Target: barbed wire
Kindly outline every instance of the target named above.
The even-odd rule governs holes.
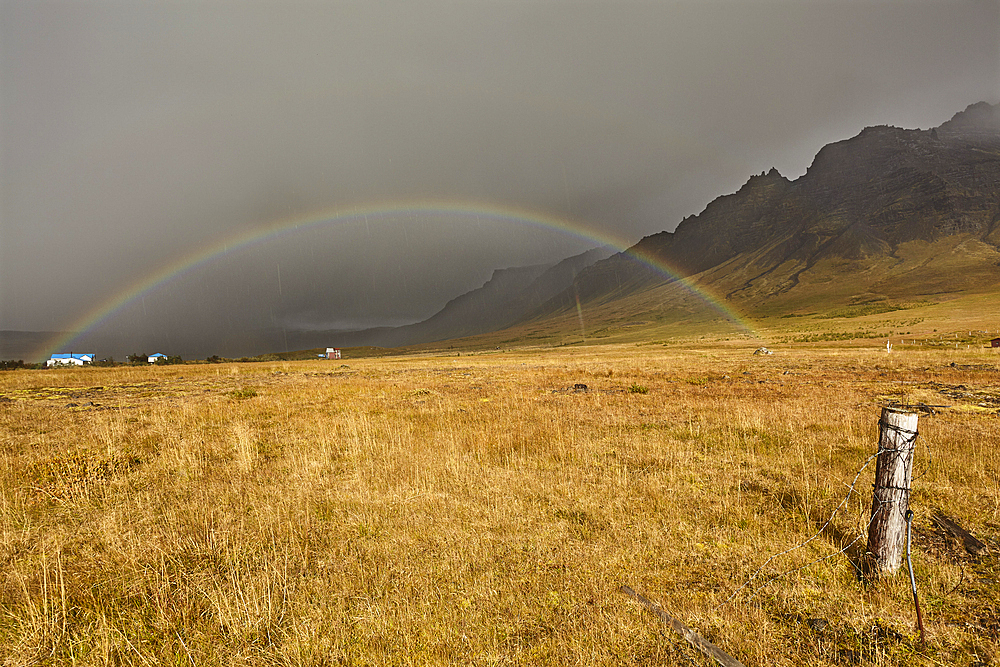
[[[778,558],[804,547],[819,537],[832,522],[837,514],[849,501],[854,492],[858,480],[863,472],[878,455],[877,453],[870,456],[862,466],[849,487],[847,495],[833,511],[830,517],[816,533],[802,543],[771,556],[750,576],[748,580],[734,591],[728,598],[717,606],[721,607],[731,601],[741,591],[751,585],[764,569],[772,562]],[[791,573],[791,571],[768,579],[760,588],[762,588],[774,580]],[[846,551],[847,547],[839,552]],[[802,567],[808,567],[811,563]]]
[[[952,405],[929,405],[923,402],[912,403],[890,402],[886,407],[911,411],[920,411],[929,417],[939,414],[936,409],[950,408]],[[911,482],[921,479],[929,473],[933,463],[932,452],[926,439],[924,439],[924,446],[927,458],[926,464],[919,473],[911,477]]]
[[[801,543],[771,556],[740,586],[727,598],[715,608],[718,609],[732,601],[741,591],[750,586],[770,563],[781,557],[804,547],[819,538],[832,523],[837,514],[847,505],[855,491],[858,480],[869,465],[884,453],[913,453],[918,433],[892,424],[885,423],[880,418],[879,426],[909,436],[901,443],[897,442],[895,447],[887,449],[880,431],[878,451],[867,458],[853,479],[844,498],[817,532]],[[893,505],[909,499],[910,488],[898,489],[906,491],[902,498],[891,500],[879,498],[873,485],[873,510],[867,524],[857,537],[838,551],[822,556],[800,566],[793,568],[771,577],[758,586],[748,597],[748,601],[773,582],[844,553],[851,549],[868,531],[884,505]],[[858,570],[858,564],[850,563]],[[874,507],[878,502],[878,510]]]

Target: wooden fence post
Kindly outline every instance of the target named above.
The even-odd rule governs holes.
[[[868,533],[868,569],[872,574],[893,573],[899,569],[904,549],[906,530],[906,514],[908,507],[914,448],[917,432],[918,414],[897,409],[883,408],[880,421],[880,435],[870,522]]]

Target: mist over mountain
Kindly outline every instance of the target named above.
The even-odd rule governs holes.
[[[615,251],[607,246],[584,252],[553,264],[498,269],[483,286],[452,299],[436,314],[424,321],[400,327],[386,327],[349,332],[316,332],[310,335],[296,334],[295,341],[312,340],[316,345],[301,345],[306,348],[321,346],[320,341],[333,341],[322,345],[394,347],[447,340],[486,333],[502,329],[519,321],[571,286],[575,278],[589,266],[612,255]]]
[[[715,199],[700,214],[686,218],[674,230],[645,237],[626,253],[619,253],[582,271],[572,288],[542,307],[541,314],[568,308],[576,297],[585,301],[622,296],[673,279],[655,266],[664,267],[676,277],[691,277],[742,308],[752,310],[768,303],[795,305],[799,296],[805,300],[807,284],[821,268],[828,288],[823,294],[875,291],[891,295],[953,292],[995,284],[1000,232],[1000,106],[977,102],[935,129],[909,130],[886,126],[868,127],[852,138],[822,147],[805,174],[792,182],[773,169],[750,178],[738,192]],[[955,261],[963,259],[962,269],[947,277],[947,262]],[[891,270],[864,272],[879,262],[891,264]]]

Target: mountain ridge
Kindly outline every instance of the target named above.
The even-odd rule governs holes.
[[[983,245],[985,256],[1000,248],[1000,106],[981,102],[969,106],[935,129],[909,130],[887,126],[867,127],[851,138],[821,147],[805,174],[791,182],[774,169],[750,177],[737,192],[713,199],[700,214],[683,219],[674,230],[646,236],[627,251],[586,268],[570,288],[532,315],[537,318],[568,308],[570,300],[604,301],[678,278],[692,279],[749,310],[797,288],[804,273],[820,265],[840,262],[869,264],[897,253],[902,245],[917,242],[934,243],[962,234]],[[668,267],[673,275],[666,278],[650,265]]]
[[[365,345],[395,347],[433,342],[482,334],[502,329],[523,319],[527,314],[570,286],[577,275],[588,266],[611,254],[612,250],[605,246],[586,251],[554,263],[495,270],[489,281],[479,288],[453,298],[439,311],[427,319],[420,322],[379,332],[369,331],[358,332],[349,338],[363,341]]]
[[[855,136],[822,146],[803,175],[791,181],[773,168],[752,176],[735,192],[712,199],[700,214],[685,217],[673,230],[650,234],[628,249],[582,267],[562,290],[518,307],[520,315],[495,328],[453,329],[465,336],[531,323],[574,311],[581,305],[614,315],[616,303],[632,319],[652,307],[652,319],[693,312],[689,291],[657,288],[684,280],[751,316],[779,310],[853,303],[858,299],[950,294],[1000,282],[1000,106],[978,101],[933,129],[906,129],[885,125],[865,127]],[[404,339],[393,333],[381,343],[404,344],[431,342],[429,337]],[[461,304],[464,297],[456,297],[442,312]],[[402,328],[417,332],[428,325],[419,323]],[[453,337],[438,329],[437,341]],[[635,304],[659,298],[657,306]]]
[[[398,327],[383,327],[352,331],[289,332],[289,340],[291,347],[304,348],[323,347],[329,345],[344,347],[372,346],[381,347],[398,347],[424,344],[488,333],[502,329],[524,319],[532,311],[570,286],[577,275],[588,266],[611,255],[614,249],[603,245],[553,263],[495,269],[489,280],[480,287],[455,297],[447,302],[438,312],[423,321]]]

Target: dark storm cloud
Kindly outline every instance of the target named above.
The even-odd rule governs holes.
[[[2,0],[0,33],[0,329],[64,329],[103,300],[192,251],[256,227],[326,209],[419,198],[511,205],[565,216],[627,241],[671,227],[716,196],[736,190],[748,175],[774,166],[791,178],[802,174],[818,148],[876,123],[923,128],[939,124],[970,103],[1000,96],[1000,13],[997,2],[561,2],[271,3],[47,2]],[[498,266],[554,259],[585,247],[586,242],[469,219],[485,236],[456,235],[451,222],[402,218],[375,246],[360,243],[351,229],[294,248],[260,246],[250,267],[213,268],[212,284],[174,296],[191,313],[237,301],[233,285],[283,261],[297,266],[279,299],[260,287],[257,308],[291,323],[399,321],[426,316],[459,291],[479,284]],[[348,296],[316,298],[317,286],[334,282]],[[499,250],[495,237],[513,238]]]

